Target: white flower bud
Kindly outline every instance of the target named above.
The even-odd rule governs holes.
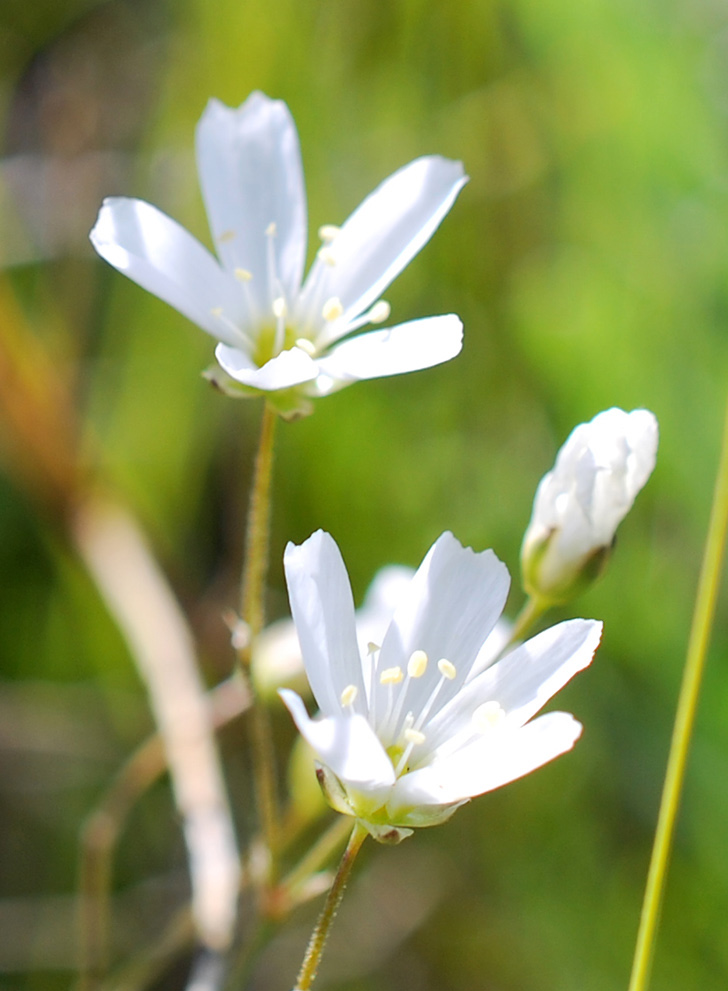
[[[640,409],[628,413],[616,407],[600,413],[589,422],[576,427],[558,453],[555,466],[540,482],[535,498],[532,517],[523,541],[521,556],[524,585],[530,596],[553,603],[568,601],[598,576],[606,563],[617,527],[631,507],[637,494],[646,483],[655,465],[658,440],[658,424],[652,412]]]

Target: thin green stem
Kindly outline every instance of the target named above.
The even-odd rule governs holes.
[[[317,972],[330,929],[342,899],[349,876],[359,850],[368,834],[364,826],[356,821],[333,882],[326,899],[324,907],[313,932],[298,976],[294,991],[309,991]]]
[[[239,660],[246,673],[250,668],[253,641],[262,630],[264,623],[264,594],[268,563],[271,504],[271,486],[274,442],[277,414],[267,404],[263,411],[261,429],[247,519],[245,557],[241,587],[241,615],[247,627],[248,634],[238,652]]]
[[[253,691],[249,676],[254,641],[264,626],[264,595],[268,565],[271,504],[271,486],[275,429],[278,414],[266,404],[263,411],[261,430],[247,519],[245,557],[241,590],[241,614],[246,627],[246,636],[238,651],[239,663]],[[267,860],[262,880],[267,886],[275,879],[275,862],[278,846],[278,806],[276,792],[274,751],[268,711],[263,701],[254,696],[251,718],[252,754],[256,796]]]
[[[728,411],[727,407],[722,448],[687,652],[667,766],[636,944],[629,991],[645,991],[648,985],[661,904],[689,749],[697,708],[698,698],[715,611],[728,531]]]
[[[519,641],[523,640],[527,632],[529,632],[538,619],[548,611],[549,605],[547,601],[533,597],[529,597],[515,621],[507,646],[510,646]]]

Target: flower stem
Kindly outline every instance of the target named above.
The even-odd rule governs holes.
[[[252,655],[252,643],[264,626],[264,591],[268,562],[271,503],[271,484],[274,440],[277,415],[272,408],[266,404],[263,411],[260,436],[247,518],[245,560],[241,588],[241,615],[247,627],[248,635],[238,652],[239,660],[245,671],[249,671]]]
[[[264,594],[268,564],[271,503],[271,486],[274,438],[277,414],[267,403],[263,411],[261,430],[247,519],[245,559],[241,589],[241,612],[247,634],[238,650],[238,660],[248,683],[254,641],[264,626]],[[266,870],[266,880],[270,882],[274,874],[273,865],[278,844],[278,823],[273,742],[267,709],[262,701],[253,695],[251,722],[254,779],[257,803],[263,835],[270,863]]]
[[[720,461],[716,481],[683,676],[681,685],[656,830],[642,908],[629,987],[629,991],[645,991],[648,985],[661,904],[695,716],[710,634],[712,628],[728,530],[728,411],[727,407]]]
[[[540,617],[548,611],[549,603],[543,599],[530,596],[521,610],[514,623],[513,628],[507,646],[511,646],[518,641],[523,640],[526,634]]]
[[[294,991],[309,991],[317,972],[330,929],[344,894],[345,887],[358,852],[368,834],[365,828],[360,822],[356,821],[322,911],[310,940],[299,972]]]

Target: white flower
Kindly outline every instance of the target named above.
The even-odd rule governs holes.
[[[286,688],[280,692],[300,731],[318,756],[320,780],[332,806],[359,819],[381,841],[398,841],[414,827],[440,823],[467,799],[510,782],[572,748],[582,726],[568,713],[554,712],[529,721],[574,674],[589,664],[600,639],[601,623],[576,619],[553,627],[520,646],[467,682],[471,667],[502,611],[510,584],[507,570],[491,551],[475,553],[446,532],[434,543],[399,603],[379,649],[361,652],[357,646],[353,601],[347,574],[336,543],[320,530],[300,546],[287,545],[285,567],[291,605],[307,673],[321,716],[311,720],[300,697]]]
[[[170,304],[219,341],[215,355],[226,375],[217,378],[241,393],[266,393],[284,412],[306,411],[312,397],[328,394],[354,381],[402,373],[435,365],[456,356],[462,345],[462,325],[454,314],[428,318],[356,336],[351,334],[368,324],[380,324],[388,318],[389,306],[378,297],[434,233],[467,179],[460,163],[433,156],[416,159],[383,182],[339,228],[328,224],[319,229],[322,244],[305,283],[301,285],[306,252],[307,222],[304,183],[298,136],[287,105],[256,91],[236,110],[211,99],[197,127],[196,142],[199,177],[218,260],[182,227],[150,204],[136,199],[112,198],[105,200],[90,238],[99,254],[134,281]]]
[[[637,494],[646,483],[655,465],[658,442],[658,424],[652,412],[640,409],[627,413],[617,407],[599,413],[589,422],[577,426],[558,453],[555,466],[541,481],[536,494],[531,521],[525,535],[521,555],[525,588],[534,597],[551,602],[567,601],[598,575],[605,564],[617,527],[631,507]]]

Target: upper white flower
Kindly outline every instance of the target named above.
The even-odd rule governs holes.
[[[435,365],[456,356],[462,345],[462,325],[455,315],[432,317],[352,337],[352,333],[367,324],[386,321],[390,307],[378,297],[430,238],[467,180],[461,164],[436,156],[418,158],[386,179],[339,228],[328,224],[318,230],[323,244],[302,287],[307,237],[306,201],[299,141],[293,120],[285,103],[255,91],[237,110],[211,99],[196,129],[196,151],[201,186],[218,260],[182,227],[150,204],[136,199],[112,198],[105,200],[90,237],[98,253],[126,275],[179,310],[220,342],[215,352],[218,363],[240,390],[280,394],[274,399],[283,409],[311,405],[304,397],[322,396],[354,381],[406,372]]]
[[[408,827],[431,825],[444,820],[464,801],[514,780],[573,747],[582,726],[568,713],[554,712],[529,721],[574,674],[589,664],[601,636],[601,623],[579,619],[565,622],[534,637],[468,681],[469,672],[503,609],[509,588],[508,571],[490,550],[478,554],[463,546],[449,533],[443,533],[430,550],[399,602],[379,648],[361,652],[357,643],[352,595],[346,570],[335,541],[320,530],[300,546],[287,545],[285,567],[291,605],[310,685],[320,710],[320,718],[310,718],[300,697],[286,688],[280,692],[299,729],[320,760],[319,779],[335,808],[361,819],[378,840],[396,840],[409,833]]]
[[[613,407],[600,413],[589,422],[576,427],[558,453],[554,469],[543,477],[537,490],[531,520],[525,535],[521,553],[525,585],[531,595],[555,602],[567,600],[599,572],[614,538],[617,527],[631,507],[637,494],[646,483],[655,465],[658,442],[658,423],[652,412],[640,408],[629,413]]]

